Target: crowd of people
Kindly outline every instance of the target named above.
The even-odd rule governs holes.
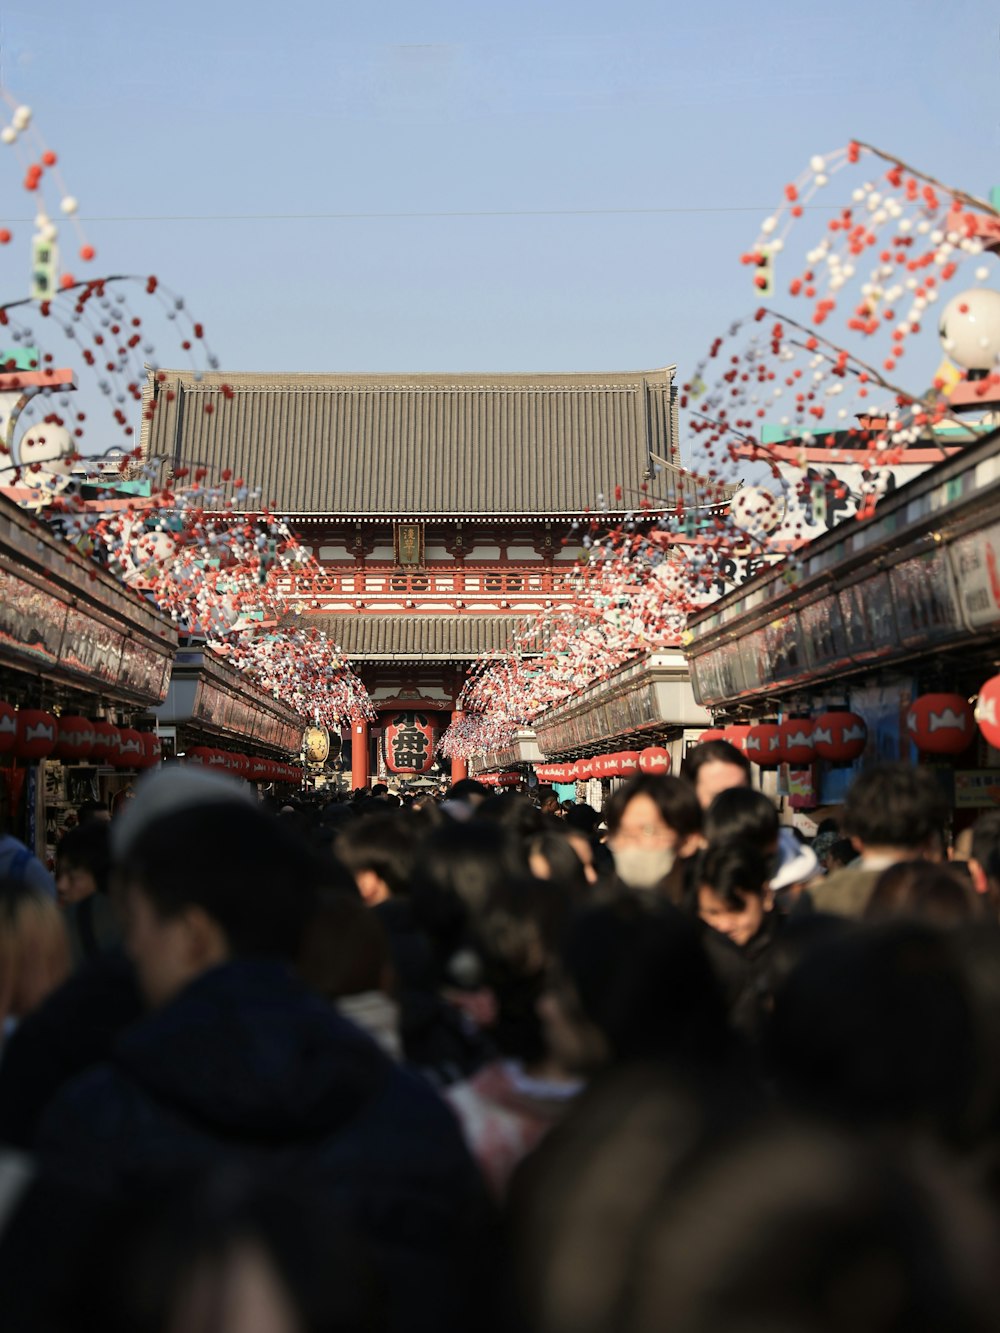
[[[53,876],[10,836],[0,840],[0,1328],[27,1333],[592,1333],[887,1333],[904,1330],[974,1333],[1000,1326],[1000,811],[985,813],[957,840],[946,792],[931,768],[880,763],[857,776],[841,809],[809,841],[784,824],[738,749],[715,740],[692,749],[681,776],[638,776],[620,785],[600,812],[545,789],[507,795],[464,780],[440,798],[402,799],[379,787],[344,798],[315,793],[277,807],[229,776],[171,764],[144,778],[115,818],[89,808],[59,845]]]

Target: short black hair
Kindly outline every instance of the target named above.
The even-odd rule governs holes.
[[[465,800],[471,796],[478,796],[486,800],[492,793],[490,789],[482,783],[472,778],[466,778],[455,782],[449,789],[446,796],[447,800]]]
[[[99,891],[107,892],[111,870],[110,821],[92,819],[66,832],[57,845],[55,858],[57,866],[61,863],[70,869],[83,869],[91,874]]]
[[[395,814],[382,813],[353,820],[339,831],[335,844],[335,852],[341,863],[354,875],[366,870],[372,871],[382,879],[393,897],[408,893],[413,874],[419,839],[418,829],[413,817],[400,812]]]
[[[193,905],[202,908],[222,930],[233,955],[295,959],[320,889],[354,890],[346,873],[336,862],[309,849],[279,820],[242,801],[185,809],[154,821],[130,847],[120,867],[124,884],[137,887],[150,899],[160,917],[174,917]]]
[[[748,896],[763,897],[770,876],[766,859],[756,848],[741,844],[724,844],[710,847],[700,854],[695,871],[695,885],[708,887],[731,908],[740,909]]]
[[[709,846],[737,843],[746,844],[761,850],[770,848],[779,836],[779,823],[777,811],[772,801],[764,794],[745,787],[736,787],[724,790],[715,796],[704,816],[703,831]]]
[[[645,795],[654,802],[663,821],[683,839],[702,830],[702,813],[692,785],[675,776],[639,775],[632,778],[613,795],[605,805],[604,817],[609,836],[615,833],[629,803],[637,796]]]
[[[842,821],[844,832],[868,846],[884,846],[917,849],[944,830],[949,819],[949,803],[941,785],[930,769],[899,763],[884,763],[869,768],[857,778],[847,793]]]
[[[971,856],[982,868],[985,874],[991,878],[1000,880],[1000,810],[989,810],[979,816],[973,827]]]
[[[750,761],[735,745],[723,738],[699,743],[690,750],[685,757],[682,767],[682,776],[692,783],[696,783],[698,773],[705,764],[716,762],[739,766],[744,772],[749,783],[752,773]]]

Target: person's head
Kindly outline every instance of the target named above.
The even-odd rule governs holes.
[[[589,1075],[605,1065],[647,1060],[697,1062],[714,1058],[726,1046],[727,1030],[722,998],[693,924],[671,905],[628,897],[580,911],[566,930],[540,1009],[549,1048],[567,1069]]]
[[[96,892],[107,893],[111,866],[110,829],[108,820],[92,819],[67,832],[60,841],[56,850],[56,887],[59,903],[64,907],[83,901]]]
[[[419,838],[415,825],[407,813],[374,815],[353,820],[344,825],[335,839],[334,850],[338,859],[353,875],[359,891],[366,904],[370,906],[407,893],[413,873]]]
[[[77,809],[77,822],[81,826],[92,820],[110,822],[110,812],[105,802],[93,800],[89,800],[82,803]]]
[[[751,846],[767,856],[775,852],[778,846],[779,826],[778,813],[770,798],[745,786],[735,786],[724,790],[715,797],[705,813],[703,828],[705,840],[710,847],[737,843]]]
[[[422,887],[457,900],[473,915],[484,908],[493,890],[507,880],[523,876],[527,870],[526,856],[520,841],[514,833],[494,822],[474,820],[461,823],[450,822],[432,831],[424,841],[419,855],[418,874]]]
[[[895,862],[881,874],[862,915],[865,921],[878,922],[900,917],[922,920],[943,927],[955,926],[973,920],[978,913],[971,878],[948,864],[938,864],[923,860]]]
[[[986,898],[995,912],[1000,901],[1000,810],[990,810],[979,816],[972,830],[968,862],[976,892]]]
[[[846,838],[836,838],[828,849],[825,859],[825,865],[828,872],[848,867],[856,859],[858,854],[853,842]]]
[[[330,1001],[373,991],[389,992],[392,984],[392,970],[387,938],[378,914],[369,911],[360,899],[343,893],[328,892],[323,894],[305,932],[298,962],[298,971],[307,985]]]
[[[37,1007],[47,995],[68,977],[71,963],[68,937],[62,915],[54,901],[48,895],[29,887],[22,880],[0,880],[0,1034],[6,1019],[23,1017]]]
[[[376,799],[380,799],[386,797],[389,792],[388,785],[377,781],[371,788],[371,796]]]
[[[483,784],[474,779],[466,778],[454,783],[447,792],[446,799],[450,801],[462,801],[474,809],[491,796],[490,789]]]
[[[732,787],[749,786],[751,781],[751,763],[737,747],[725,740],[719,739],[704,742],[694,746],[685,758],[681,774],[693,785],[699,804],[706,810],[719,793]]]
[[[611,797],[604,810],[608,845],[614,857],[616,870],[622,881],[630,887],[641,889],[653,888],[670,873],[677,858],[691,856],[701,844],[701,811],[692,789],[685,781],[672,776],[653,776],[641,775],[630,780]]]
[[[538,879],[557,882],[579,899],[585,896],[589,885],[596,882],[592,851],[586,837],[577,833],[575,841],[562,821],[552,819],[550,823],[525,840],[530,872]]]
[[[758,934],[774,901],[768,882],[770,871],[765,856],[749,844],[721,844],[707,849],[699,859],[694,871],[699,916],[705,924],[728,938],[738,947],[743,948]]]
[[[949,808],[946,796],[934,773],[926,768],[886,762],[867,769],[854,781],[846,797],[842,825],[860,854],[887,856],[902,859],[940,855],[942,831],[948,822]]]
[[[559,797],[553,787],[541,784],[536,790],[535,796],[540,809],[544,814],[553,815],[559,811],[560,807]]]
[[[296,959],[320,889],[349,886],[347,875],[334,861],[320,859],[291,834],[282,822],[241,801],[183,809],[152,821],[128,842],[118,867],[124,900],[127,948],[135,963],[141,987],[150,1003],[160,1006],[204,972],[236,957]]]

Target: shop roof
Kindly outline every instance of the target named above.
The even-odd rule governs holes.
[[[259,501],[246,501],[247,509],[267,505],[287,514],[474,516],[511,514],[580,514],[614,502],[617,487],[622,487],[623,508],[640,504],[642,485],[654,468],[650,454],[677,464],[675,367],[633,372],[526,374],[294,374],[161,371],[148,381],[146,393],[156,395],[156,410],[144,426],[143,443],[146,457],[163,460],[165,469],[206,467],[213,482],[227,470],[261,492]],[[675,503],[686,475],[671,466],[653,485],[664,503]]]

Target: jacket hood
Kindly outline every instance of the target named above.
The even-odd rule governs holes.
[[[226,1139],[265,1144],[323,1137],[355,1117],[382,1088],[393,1067],[375,1044],[329,1005],[303,988],[281,963],[241,960],[215,968],[195,980],[162,1009],[147,1016],[119,1038],[113,1062],[161,1103],[186,1120]]]

